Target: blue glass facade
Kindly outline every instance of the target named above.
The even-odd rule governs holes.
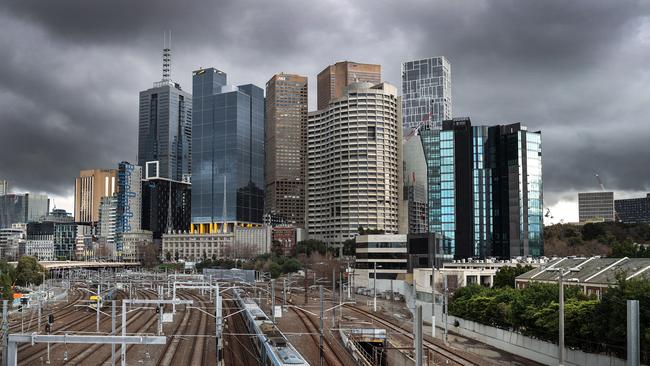
[[[539,132],[528,132],[515,125],[490,127],[482,126],[472,126],[468,118],[443,121],[442,130],[430,129],[420,130],[420,137],[424,148],[428,172],[428,215],[430,232],[440,234],[442,238],[443,259],[496,256],[507,258],[514,256],[543,256],[542,221],[541,136]],[[507,136],[497,132],[513,130]]]
[[[192,164],[192,224],[234,221],[261,223],[263,219],[264,183],[264,120],[265,106],[263,89],[250,84],[236,87],[227,86],[226,74],[214,68],[196,70],[193,74]]]

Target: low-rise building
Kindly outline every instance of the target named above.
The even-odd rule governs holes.
[[[360,235],[355,238],[356,244],[356,261],[355,286],[368,286],[372,283],[371,279],[397,280],[400,275],[405,275],[408,271],[407,236],[396,234],[383,234],[381,235]]]
[[[291,226],[277,226],[272,228],[272,242],[278,241],[283,249],[283,254],[286,256],[291,256],[295,255],[296,246],[298,242],[304,240],[304,229],[298,228]]]
[[[625,279],[640,278],[650,279],[650,258],[603,258],[597,257],[572,257],[558,258],[533,270],[516,277],[515,282],[517,288],[523,288],[532,282],[553,283],[557,285],[561,270],[564,274],[563,282],[567,285],[580,287],[586,295],[596,295],[599,299],[610,286],[616,285],[618,275],[624,275]]]
[[[615,221],[615,217],[614,192],[586,192],[578,194],[579,216],[579,221],[583,223],[591,222]]]
[[[153,245],[153,234],[151,231],[143,230],[137,230],[122,234],[123,246],[123,255],[122,257],[123,261],[130,262],[136,261],[140,259],[138,254],[140,249],[148,245]]]
[[[642,198],[623,199],[615,200],[615,207],[617,220],[624,223],[650,223],[650,192],[646,197]]]
[[[271,245],[271,227],[262,224],[240,223],[230,222],[219,226],[213,225],[206,228],[199,226],[199,231],[193,226],[191,232],[179,232],[163,234],[162,243],[162,257],[170,256],[176,258],[192,261],[215,257],[220,258],[250,258],[269,252]]]

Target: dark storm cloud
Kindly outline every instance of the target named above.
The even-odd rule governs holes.
[[[189,90],[191,70],[212,65],[226,71],[232,84],[252,82],[262,86],[275,71],[294,72],[310,76],[312,102],[316,73],[329,63],[345,59],[383,64],[384,79],[399,86],[401,61],[445,54],[452,63],[453,110],[456,116],[469,115],[475,123],[499,123],[522,122],[532,129],[543,131],[545,195],[548,204],[553,204],[568,192],[597,188],[593,174],[598,171],[610,189],[633,191],[650,190],[646,142],[650,136],[648,92],[650,56],[650,35],[648,1],[532,1],[510,0],[478,1],[229,1],[128,1],[92,2],[79,0],[43,1],[5,1],[0,9],[0,148],[0,175],[27,189],[70,194],[73,178],[81,168],[113,166],[122,159],[135,160],[138,92],[160,78],[160,49],[163,29],[173,29],[173,77]]]

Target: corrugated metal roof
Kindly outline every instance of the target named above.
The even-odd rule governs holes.
[[[632,278],[645,277],[650,279],[650,258],[605,258],[595,257],[585,258],[567,257],[553,260],[547,264],[518,276],[516,280],[537,281],[549,282],[558,280],[559,276],[557,269],[562,269],[566,271],[572,270],[564,276],[565,281],[574,283],[606,285],[615,283],[617,273],[625,273],[627,278]]]

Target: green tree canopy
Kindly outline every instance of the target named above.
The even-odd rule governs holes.
[[[493,286],[499,288],[507,287],[514,288],[515,286],[515,278],[520,275],[534,269],[531,265],[522,266],[518,263],[517,266],[505,266],[500,268],[495,275],[494,282]]]
[[[35,257],[28,256],[22,256],[19,260],[15,272],[15,276],[16,284],[20,286],[26,286],[30,284],[39,285],[42,283],[45,271],[44,267],[39,264]]]

